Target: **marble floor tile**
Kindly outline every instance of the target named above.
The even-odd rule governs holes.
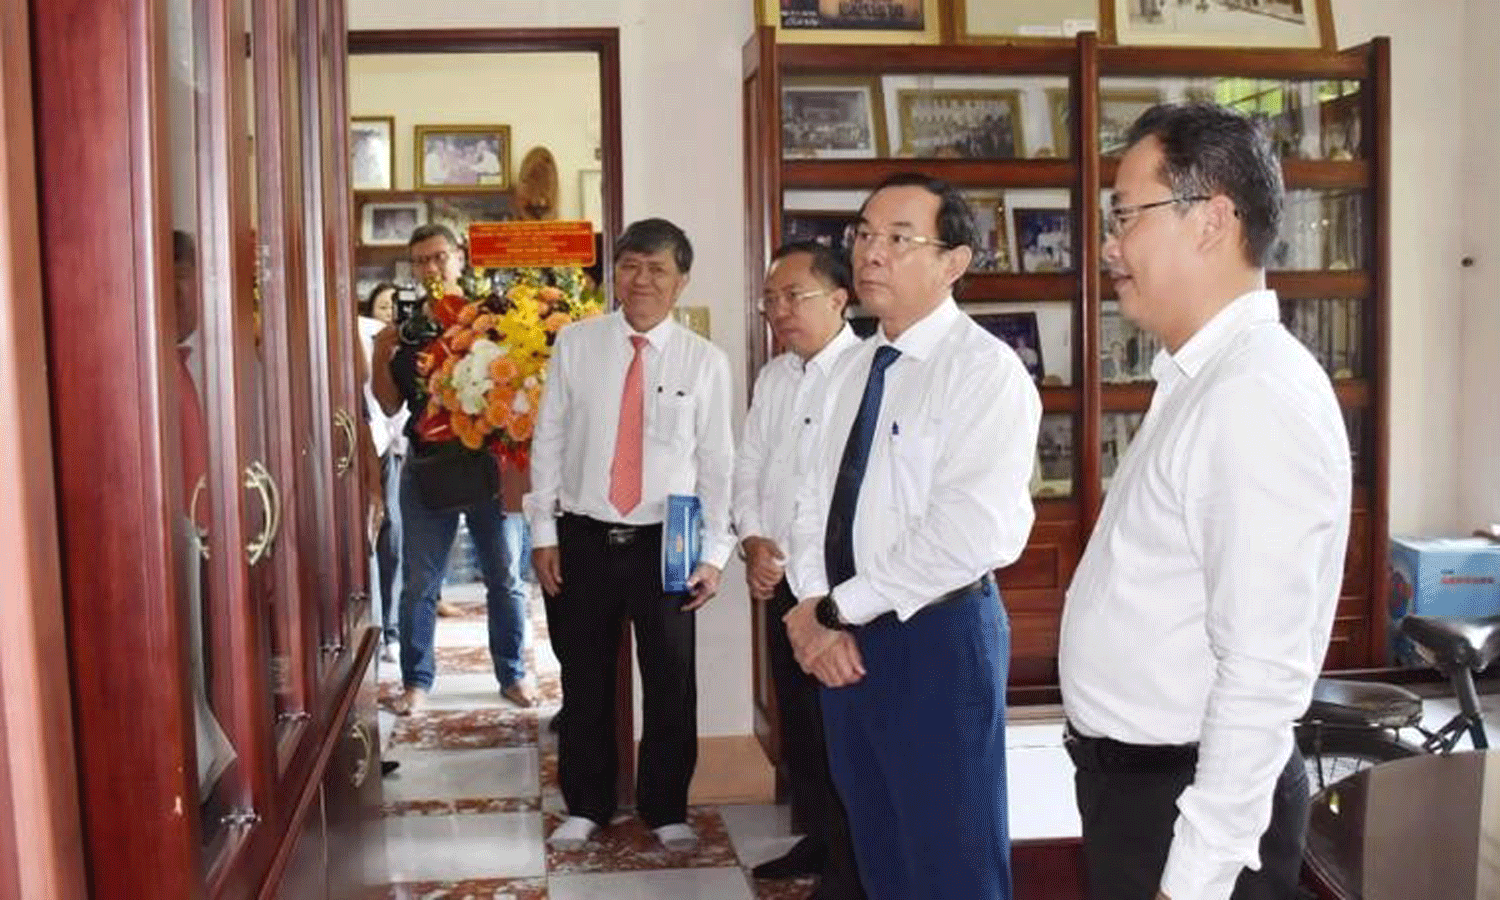
[[[464,710],[487,708],[514,708],[510,703],[500,698],[498,682],[488,667],[481,673],[440,670],[427,701],[425,711]],[[488,663],[488,654],[486,650],[485,657]]]
[[[542,878],[527,879],[474,879],[459,881],[430,881],[389,885],[383,892],[376,895],[383,900],[547,900],[548,894],[546,880]]]
[[[1006,747],[1012,749],[1017,748],[1062,747],[1063,721],[1060,719],[1054,722],[1023,721],[1008,723],[1006,731]]]
[[[534,712],[495,707],[475,710],[422,712],[416,715],[398,718],[393,727],[391,746],[397,748],[406,745],[421,749],[454,749],[496,747],[519,747],[534,746],[537,742],[537,724]]]
[[[785,853],[800,838],[790,833],[790,808],[785,805],[755,805],[743,804],[722,806],[717,808],[738,858],[744,866],[751,867]]]
[[[390,883],[496,878],[541,877],[546,874],[541,813],[514,812],[468,815],[388,817],[382,820]]]
[[[817,880],[810,877],[797,879],[763,880],[750,879],[756,900],[807,900],[817,884]]]
[[[704,868],[700,869],[671,869],[646,871],[553,875],[549,880],[549,900],[753,900],[746,876],[740,868]]]
[[[459,750],[420,750],[396,746],[388,756],[401,762],[401,768],[384,782],[384,797],[388,803],[406,801],[537,797],[540,791],[536,748],[532,747],[499,747]]]
[[[689,823],[697,833],[700,842],[694,851],[686,853],[667,851],[642,821],[635,816],[619,817],[595,836],[581,851],[546,850],[548,871],[554,873],[628,871],[650,869],[713,868],[739,865],[722,820],[715,808],[695,807],[688,810]],[[544,813],[545,827],[548,833],[562,821],[562,814]]]

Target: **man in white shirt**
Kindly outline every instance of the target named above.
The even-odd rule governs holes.
[[[765,604],[766,641],[779,718],[781,755],[787,767],[793,812],[800,816],[808,834],[784,855],[757,865],[751,872],[757,878],[780,879],[816,874],[820,880],[809,900],[858,900],[863,897],[845,815],[829,774],[817,681],[798,667],[781,618],[797,603],[783,577],[798,486],[809,473],[811,455],[815,452],[829,376],[840,359],[861,342],[843,318],[852,290],[850,268],[841,254],[813,241],[785,244],[772,256],[760,308],[785,353],[768,362],[759,374],[735,461],[734,512],[750,595]]]
[[[1060,672],[1091,900],[1239,900],[1295,897],[1308,807],[1306,775],[1293,738],[1293,720],[1304,712],[1325,654],[1343,571],[1351,493],[1350,451],[1341,413],[1326,373],[1279,321],[1277,295],[1265,288],[1264,262],[1278,231],[1283,195],[1280,165],[1264,135],[1247,119],[1221,107],[1200,103],[1151,108],[1131,127],[1116,178],[1103,254],[1125,315],[1165,344],[1152,366],[1157,386],[1145,418],[1116,472],[1095,529],[1068,591],[1061,631]]]
[[[814,472],[799,491],[788,574],[798,604],[784,618],[799,664],[819,678],[831,773],[846,808],[862,883],[875,900],[1008,900],[1011,894],[1005,772],[1005,685],[1009,659],[1009,626],[991,572],[1020,556],[1035,516],[1029,492],[1041,407],[1036,387],[1016,353],[958,309],[951,291],[970,263],[974,241],[973,217],[957,189],[921,174],[888,178],[865,202],[852,241],[852,259],[860,305],[880,318],[879,332],[842,358],[832,380]]]
[[[618,312],[572,324],[558,333],[532,443],[530,492],[524,503],[533,533],[533,565],[545,595],[550,638],[561,665],[565,710],[559,729],[559,779],[569,816],[548,839],[556,849],[578,849],[616,810],[615,663],[623,622],[633,623],[642,682],[644,719],[637,778],[637,812],[670,851],[689,850],[697,843],[685,808],[697,751],[694,611],[717,593],[720,572],[734,546],[729,520],[733,457],[728,359],[720,349],[672,321],[670,311],[688,282],[693,250],[682,230],[662,218],[632,223],[613,248]],[[696,495],[702,504],[702,560],[689,579],[689,595],[664,594],[661,569],[662,524],[667,496]]]

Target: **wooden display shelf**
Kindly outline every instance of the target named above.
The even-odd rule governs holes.
[[[782,189],[846,189],[867,192],[886,177],[901,172],[920,171],[945,180],[959,187],[990,188],[1071,188],[1076,180],[1076,166],[1071,159],[980,160],[935,158],[883,158],[852,160],[784,160],[781,167]]]
[[[1151,381],[1117,384],[1104,384],[1101,389],[1104,412],[1144,412],[1148,407],[1156,384]],[[1333,382],[1335,394],[1342,409],[1364,409],[1369,407],[1371,400],[1371,388],[1367,379],[1338,379]]]
[[[1276,291],[1281,299],[1367,299],[1371,297],[1373,283],[1369,273],[1362,270],[1324,271],[1275,271],[1267,273],[1267,286]],[[1106,300],[1116,299],[1113,284],[1108,278],[1101,278],[1101,297]]]
[[[1318,189],[1367,189],[1370,183],[1371,169],[1369,160],[1330,160],[1284,159],[1282,165],[1284,183],[1287,190]],[[1107,189],[1113,184],[1119,164],[1119,157],[1109,156],[1100,159],[1100,182]]]
[[[966,275],[959,293],[959,303],[1019,301],[1075,301],[1079,295],[1078,280],[1075,273],[995,273]]]

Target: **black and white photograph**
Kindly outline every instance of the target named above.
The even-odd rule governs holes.
[[[1127,383],[1152,380],[1151,365],[1160,346],[1159,341],[1122,316],[1117,306],[1108,305],[1101,309],[1098,341],[1101,379],[1104,383]]]
[[[1126,149],[1126,135],[1130,127],[1146,110],[1163,101],[1160,92],[1151,88],[1128,89],[1114,89],[1100,88],[1099,143],[1101,155],[1121,155]]]
[[[1003,273],[1013,271],[1010,259],[1008,233],[1008,219],[1003,191],[964,190],[963,195],[974,217],[977,242],[973,247],[973,256],[968,272],[978,274]]]
[[[812,241],[835,250],[842,254],[846,252],[847,243],[857,216],[853,213],[816,211],[787,211],[783,213],[782,243],[797,241]]]
[[[974,315],[974,321],[1013,349],[1035,381],[1040,385],[1045,375],[1037,314],[1033,312],[1014,312],[1010,313],[990,313]]]
[[[412,232],[419,226],[427,223],[427,207],[424,201],[366,202],[361,211],[361,243],[370,246],[390,246],[406,244]]]
[[[1025,273],[1058,273],[1072,270],[1071,210],[1065,209],[1015,208],[1014,219],[1019,271]]]
[[[780,27],[787,30],[858,29],[897,30],[921,32],[927,27],[923,0],[779,0]]]
[[[1112,4],[1113,35],[1106,32],[1103,40],[1123,44],[1162,44],[1257,47],[1300,47],[1332,50],[1336,47],[1329,0],[1106,0]]]
[[[848,81],[814,84],[786,84],[782,91],[782,150],[785,158],[873,158],[883,155],[883,111],[878,95],[878,82],[874,79],[856,79]]]
[[[897,129],[896,156],[926,158],[1011,159],[1024,157],[1019,91],[1011,89],[943,88],[901,88],[896,91]]]
[[[1041,496],[1064,496],[1071,493],[1073,473],[1073,420],[1071,414],[1051,414],[1042,416],[1040,422],[1037,453],[1039,483],[1034,485],[1035,493]]]
[[[465,240],[470,225],[477,223],[511,221],[518,218],[513,195],[509,193],[477,193],[435,196],[429,200],[428,221],[448,226],[461,240]]]
[[[357,190],[388,190],[393,188],[394,117],[355,117],[350,119],[350,174],[352,189]]]
[[[1143,413],[1108,413],[1101,418],[1101,473],[1104,485],[1107,487],[1143,419]]]
[[[417,125],[415,142],[416,186],[418,190],[429,189],[472,190],[477,188],[502,190],[509,187],[510,134],[508,125]]]

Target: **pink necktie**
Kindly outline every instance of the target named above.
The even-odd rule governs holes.
[[[610,470],[611,480],[609,498],[613,506],[623,515],[628,514],[640,503],[642,489],[643,422],[644,412],[642,352],[648,341],[644,336],[634,335],[630,339],[634,346],[634,354],[626,373],[618,423],[616,448]]]

